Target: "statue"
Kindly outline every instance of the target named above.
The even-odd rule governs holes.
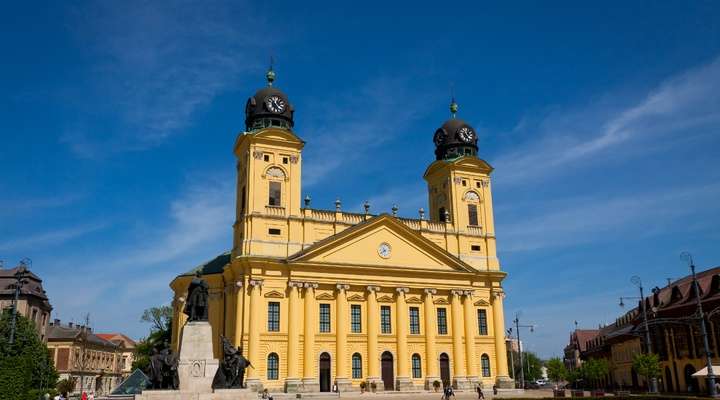
[[[150,382],[152,389],[170,389],[177,390],[179,386],[178,366],[179,362],[178,358],[167,345],[165,341],[165,347],[158,352],[158,348],[154,348],[150,360]]]
[[[245,369],[252,366],[249,360],[243,356],[241,347],[235,348],[226,337],[221,336],[223,347],[223,358],[220,366],[217,371],[216,375],[213,382],[213,388],[244,388],[244,379]]]
[[[208,291],[209,287],[206,281],[202,280],[200,271],[197,271],[194,278],[189,285],[186,304],[183,311],[188,317],[188,321],[208,321]]]

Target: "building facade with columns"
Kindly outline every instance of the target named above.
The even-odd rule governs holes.
[[[182,312],[189,282],[197,269],[210,286],[209,320],[212,327],[215,356],[221,358],[221,334],[239,346],[255,367],[247,370],[248,385],[292,392],[329,391],[335,383],[341,391],[358,390],[362,381],[381,390],[432,389],[434,381],[471,389],[478,383],[510,387],[504,332],[502,273],[496,254],[490,178],[492,167],[477,156],[477,135],[470,125],[455,117],[458,105],[451,103],[452,117],[434,132],[435,159],[424,172],[430,207],[417,220],[398,217],[394,206],[392,214],[372,214],[367,203],[363,213],[345,213],[339,200],[331,211],[311,208],[311,198],[301,196],[302,151],[305,143],[294,129],[294,110],[285,93],[273,86],[274,72],[268,71],[268,85],[249,98],[246,107],[246,130],[238,135],[233,149],[237,159],[237,199],[232,250],[172,280],[174,295],[173,345],[177,348],[186,317]]]

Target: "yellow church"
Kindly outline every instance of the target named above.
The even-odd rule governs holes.
[[[369,390],[402,391],[431,389],[438,384],[450,384],[459,389],[473,389],[476,385],[512,387],[506,356],[502,281],[507,274],[501,271],[496,253],[490,177],[493,168],[477,156],[477,134],[471,126],[455,116],[457,104],[451,103],[452,117],[434,132],[435,159],[424,172],[428,193],[427,215],[421,208],[419,219],[409,219],[390,214],[372,215],[366,202],[364,214],[344,212],[338,200],[334,210],[313,209],[309,198],[301,198],[302,152],[305,143],[294,130],[294,110],[286,94],[273,86],[275,72],[267,72],[267,85],[246,101],[246,130],[238,135],[233,148],[237,159],[237,197],[232,250],[174,279],[170,285],[174,292],[173,344],[176,350],[186,317],[182,312],[189,282],[198,269],[210,286],[209,320],[213,333],[213,346],[216,358],[222,356],[220,334],[241,348],[254,367],[247,370],[248,387],[290,392],[330,391],[335,384],[340,391],[360,390],[361,383]]]

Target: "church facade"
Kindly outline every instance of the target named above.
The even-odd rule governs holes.
[[[493,168],[477,156],[477,135],[471,126],[454,116],[457,106],[451,105],[453,117],[434,132],[435,158],[425,172],[429,203],[427,213],[420,209],[420,219],[405,219],[392,214],[373,215],[366,204],[364,213],[345,213],[339,201],[331,211],[312,208],[310,198],[301,196],[302,151],[305,143],[293,129],[294,110],[286,94],[272,85],[275,76],[272,70],[267,74],[268,84],[248,100],[246,107],[246,128],[233,144],[237,162],[237,199],[232,250],[171,281],[174,293],[173,344],[176,350],[186,317],[182,312],[188,285],[197,269],[210,286],[209,315],[216,358],[221,358],[221,334],[240,347],[254,367],[247,370],[248,386],[293,392],[329,391],[335,383],[341,391],[358,390],[363,382],[369,391],[433,389],[434,384],[451,384],[457,388],[472,388],[479,382],[486,386],[512,387],[506,356],[502,281],[506,275],[501,269],[496,255],[490,176]]]

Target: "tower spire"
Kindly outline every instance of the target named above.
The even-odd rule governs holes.
[[[275,73],[273,70],[274,59],[272,55],[270,58],[270,65],[268,70],[266,74],[266,78],[268,83],[268,86],[272,86],[273,83],[275,79]]]
[[[455,100],[454,93],[454,84],[451,84],[451,102],[449,108],[450,108],[451,116],[453,119],[457,116],[456,115],[458,109],[458,105]]]

